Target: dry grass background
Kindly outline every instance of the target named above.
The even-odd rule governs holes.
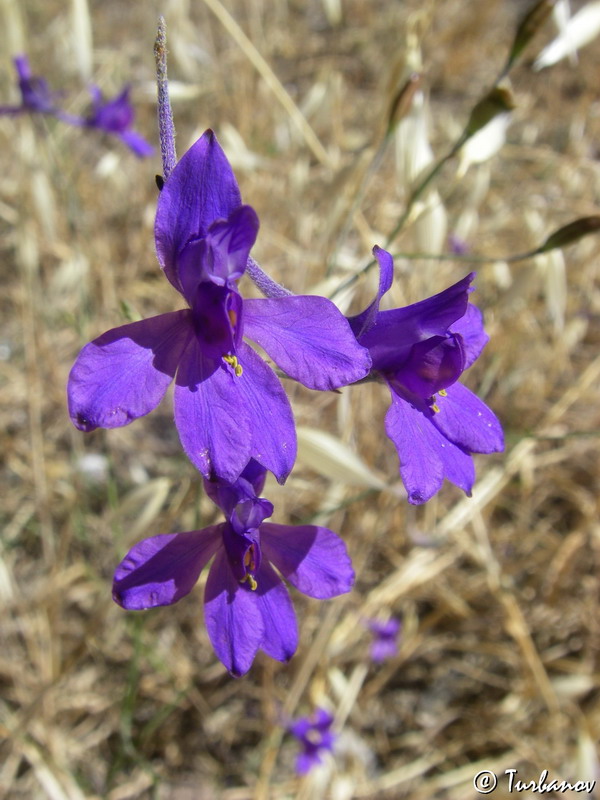
[[[352,594],[324,604],[295,595],[301,630],[300,651],[287,667],[260,656],[246,679],[232,680],[213,655],[202,622],[202,584],[175,607],[128,615],[110,600],[112,570],[129,546],[144,536],[199,527],[214,518],[193,469],[181,452],[167,399],[155,413],[125,429],[84,435],[71,428],[65,408],[65,380],[79,347],[114,324],[179,308],[180,299],[158,272],[152,233],[159,159],[139,161],[117,142],[37,118],[1,119],[0,244],[1,249],[0,418],[3,487],[0,557],[0,794],[1,798],[213,800],[473,798],[472,778],[478,770],[516,768],[523,780],[537,779],[545,767],[558,779],[598,779],[597,742],[600,736],[598,455],[600,354],[599,239],[590,236],[562,253],[513,265],[479,264],[476,298],[493,340],[467,380],[499,414],[508,435],[505,455],[477,458],[478,480],[472,500],[448,484],[425,508],[409,508],[398,488],[396,453],[382,431],[387,392],[375,384],[331,396],[289,387],[300,424],[328,431],[360,454],[369,472],[352,487],[300,463],[285,487],[266,485],[281,523],[318,517],[344,537],[356,563],[357,583]],[[444,153],[505,60],[522,1],[223,0],[225,7],[275,73],[316,134],[309,143],[216,13],[217,0],[122,3],[117,0],[2,0],[2,101],[16,96],[10,55],[27,51],[35,71],[67,90],[71,110],[82,110],[89,76],[111,94],[131,80],[140,131],[156,142],[152,47],[158,13],[167,18],[174,105],[180,154],[208,125],[216,130],[235,167],[245,200],[257,208],[262,224],[255,256],[273,275],[298,292],[322,282],[341,230],[348,229],[330,274],[329,289],[364,264],[374,243],[382,243],[403,209],[404,192],[391,147],[355,209],[354,195],[384,123],[392,85],[404,66],[409,41],[421,45],[435,154]],[[471,254],[500,255],[528,250],[559,225],[596,211],[600,191],[598,74],[600,53],[593,45],[582,51],[577,67],[565,62],[536,75],[526,59],[510,75],[517,106],[506,146],[494,159],[457,178],[453,159],[436,184],[452,230],[468,230]],[[290,716],[309,712],[317,703],[336,712],[337,756],[303,780],[293,774],[295,746],[282,727]],[[412,302],[464,276],[470,264],[398,259],[393,303]],[[404,628],[399,655],[379,668],[369,664],[365,617],[402,617]],[[346,296],[353,310],[363,307],[374,290],[371,275]],[[392,250],[415,250],[414,229],[407,229]],[[554,35],[549,22],[537,36],[531,55]],[[389,484],[382,492],[366,485],[379,477]],[[508,796],[504,777],[494,797]]]

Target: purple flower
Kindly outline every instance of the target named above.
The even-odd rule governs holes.
[[[52,115],[68,122],[73,122],[77,119],[66,114],[57,107],[56,100],[60,95],[56,92],[51,91],[46,80],[42,77],[32,75],[27,55],[19,55],[14,58],[14,63],[17,74],[19,91],[21,95],[21,106],[0,106],[0,114],[16,115],[27,112],[39,113]]]
[[[236,285],[243,273],[260,224],[252,207],[243,205],[233,172],[212,131],[207,131],[178,163],[164,185],[159,198],[155,229],[158,258],[167,278],[188,303],[189,308],[115,328],[84,347],[70,372],[68,391],[70,415],[76,427],[84,431],[123,426],[155,409],[175,377],[175,421],[185,453],[207,479],[217,475],[232,484],[252,457],[284,483],[295,461],[296,437],[292,411],[281,384],[271,369],[243,339],[246,335],[259,344],[290,377],[313,389],[330,390],[360,379],[367,374],[371,363],[367,351],[357,343],[347,320],[328,299],[317,297],[292,296],[243,300]]]
[[[373,635],[370,654],[373,661],[379,663],[394,657],[398,651],[398,637],[401,629],[401,625],[400,621],[391,617],[388,621],[384,622],[373,620],[368,621],[368,626]]]
[[[222,505],[227,521],[202,530],[154,536],[135,545],[116,569],[113,586],[113,599],[126,610],[138,610],[175,603],[191,591],[202,570],[214,555],[205,590],[205,621],[210,639],[217,656],[234,676],[241,676],[248,671],[258,650],[261,649],[274,659],[287,662],[295,653],[298,641],[297,625],[292,602],[280,575],[304,594],[319,599],[330,598],[349,591],[354,581],[354,572],[343,541],[333,531],[317,526],[288,526],[263,522],[273,513],[272,503],[256,495],[264,482],[265,470],[252,460],[233,485],[221,480],[205,484],[210,496]]]
[[[291,725],[289,730],[300,742],[302,749],[296,760],[296,772],[301,775],[308,773],[313,767],[322,763],[322,753],[326,751],[332,752],[336,737],[331,728],[333,721],[333,715],[321,708],[317,708],[311,716],[299,718]]]
[[[90,90],[92,95],[92,107],[89,114],[80,122],[86,127],[98,129],[120,138],[138,157],[146,157],[153,154],[154,148],[139,134],[132,129],[135,115],[134,109],[129,99],[130,87],[126,86],[115,98],[108,100],[103,99],[101,90],[94,85]]]
[[[373,373],[388,384],[392,397],[392,404],[386,416],[386,432],[397,448],[400,461],[400,474],[408,493],[409,503],[422,504],[438,492],[445,477],[470,495],[475,476],[471,453],[489,453],[503,450],[503,433],[499,421],[486,405],[458,381],[464,371],[477,359],[488,340],[484,331],[481,312],[467,300],[473,273],[437,295],[404,308],[379,312],[379,300],[390,288],[393,276],[392,255],[376,246],[373,251],[380,265],[380,284],[377,297],[365,311],[349,320],[358,341],[369,350],[373,364]]]
[[[463,239],[454,233],[450,233],[448,237],[448,241],[450,252],[460,256],[467,254],[469,250],[469,246],[467,242]]]

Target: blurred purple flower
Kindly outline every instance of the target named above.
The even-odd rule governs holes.
[[[17,74],[19,91],[21,95],[21,106],[0,106],[0,114],[16,115],[29,112],[52,115],[66,122],[77,124],[78,118],[69,115],[62,111],[56,104],[56,99],[61,95],[57,92],[51,91],[47,82],[43,77],[32,75],[28,58],[25,54],[14,57],[14,63]]]
[[[154,536],[136,544],[116,569],[113,586],[113,599],[126,610],[138,610],[175,603],[191,591],[202,570],[214,555],[205,590],[205,621],[210,639],[217,656],[233,676],[241,676],[248,671],[259,648],[278,661],[289,661],[297,649],[298,633],[293,605],[280,575],[304,594],[319,599],[331,598],[350,590],[354,580],[354,572],[343,541],[332,531],[319,526],[288,526],[263,522],[274,513],[272,503],[257,496],[264,483],[265,470],[252,460],[234,484],[220,481],[205,484],[211,498],[220,503],[226,517],[226,522],[195,531]]]
[[[164,185],[159,198],[155,229],[158,258],[167,278],[186,300],[190,308],[115,328],[84,347],[71,370],[68,387],[70,415],[76,427],[84,431],[123,426],[155,409],[175,377],[175,421],[185,453],[206,478],[217,476],[233,483],[252,457],[284,483],[295,461],[296,435],[292,411],[284,391],[273,371],[242,338],[245,334],[258,343],[290,377],[313,389],[330,390],[360,379],[367,374],[371,363],[367,351],[357,343],[347,321],[329,299],[298,296],[243,300],[236,285],[243,274],[260,225],[253,208],[242,204],[236,178],[212,131],[207,131],[180,160]]]
[[[103,98],[101,90],[94,85],[90,90],[92,95],[92,107],[89,113],[81,122],[85,127],[97,129],[118,137],[139,157],[147,157],[153,154],[154,148],[139,134],[132,129],[135,115],[135,111],[129,99],[130,87],[126,86],[117,96],[109,100]]]
[[[401,630],[401,622],[395,618],[391,618],[385,622],[374,620],[369,620],[367,624],[373,636],[371,647],[371,658],[375,663],[380,663],[397,655],[398,649],[398,637]]]
[[[311,716],[299,718],[290,726],[289,730],[300,742],[302,749],[296,760],[296,772],[301,775],[308,773],[313,767],[322,763],[322,753],[327,751],[331,752],[337,736],[330,730],[333,722],[333,715],[321,708],[317,708]]]
[[[373,251],[380,265],[380,283],[377,297],[365,311],[349,320],[358,341],[369,350],[373,362],[372,371],[388,385],[392,395],[392,404],[386,416],[386,432],[397,448],[400,461],[400,474],[408,493],[409,503],[422,504],[438,492],[445,477],[470,495],[475,476],[471,453],[488,453],[501,451],[504,445],[501,425],[491,410],[458,380],[464,371],[477,359],[488,340],[484,331],[481,312],[467,301],[474,272],[437,295],[404,308],[379,311],[380,298],[390,289],[393,277],[393,256],[376,246]]]
[[[469,246],[467,242],[463,239],[454,233],[450,233],[448,237],[448,243],[450,252],[460,256],[461,255],[466,255],[469,251]]]

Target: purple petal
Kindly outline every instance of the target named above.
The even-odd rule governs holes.
[[[437,392],[450,386],[460,377],[464,368],[464,353],[461,336],[451,335],[447,336],[435,336],[413,345],[405,362],[402,366],[394,375],[394,383],[397,382],[417,397],[428,398]]]
[[[302,752],[297,755],[296,760],[295,768],[298,775],[305,775],[313,768],[321,764],[322,760],[321,756],[317,750],[313,750],[309,752]]]
[[[27,80],[32,77],[28,56],[21,54],[22,55],[15,56],[13,60],[17,73],[19,80]]]
[[[207,277],[219,285],[225,285],[233,281],[239,280],[245,271],[249,253],[256,240],[260,223],[257,214],[251,206],[245,205],[234,210],[227,220],[217,221],[211,225],[205,239],[212,256],[211,270]]]
[[[166,182],[159,196],[155,227],[156,248],[160,264],[170,282],[181,292],[181,287],[177,273],[177,256],[190,239],[204,236],[213,222],[219,219],[227,219],[234,210],[242,204],[239,189],[231,167],[213,132],[208,130],[185,154],[178,163]]]
[[[379,639],[372,642],[370,650],[370,655],[373,662],[380,663],[396,656],[398,651],[398,645],[395,640],[385,639]]]
[[[67,390],[70,416],[76,427],[84,431],[91,431],[98,427],[111,428],[123,426],[153,410],[163,397],[174,375],[183,352],[192,332],[190,311],[184,310],[165,314],[110,330],[84,347],[80,353],[70,373]]]
[[[265,484],[266,470],[252,458],[234,483],[226,481],[215,475],[211,480],[204,480],[204,488],[211,500],[222,509],[227,518],[231,517],[232,512],[238,503],[249,500],[255,501],[259,496]],[[272,514],[272,505],[269,513],[265,513],[263,519]]]
[[[233,288],[234,284],[244,273],[250,250],[255,242],[259,227],[259,221],[255,211],[250,206],[244,205],[234,210],[227,220],[219,220],[211,225],[206,235],[191,241],[183,248],[178,259],[178,276],[184,295],[192,306],[199,285],[207,281],[216,286]]]
[[[289,526],[270,523],[263,523],[260,528],[261,536],[261,546],[264,554],[293,586],[308,596],[321,599],[331,598],[350,591],[354,582],[355,575],[344,543],[341,538],[328,529],[316,526]]]
[[[220,525],[197,531],[154,536],[136,544],[127,554],[115,571],[113,586],[113,599],[125,609],[138,610],[175,603],[190,592],[197,581],[200,573],[221,544]]]
[[[285,662],[289,661],[296,651],[298,644],[298,631],[296,617],[291,599],[287,590],[277,575],[264,559],[256,575],[257,587],[254,593],[263,618],[264,633],[260,648],[271,657],[277,660]]]
[[[246,481],[251,485],[256,496],[260,495],[264,487],[266,478],[266,472],[265,468],[252,458],[243,471],[240,477]]]
[[[205,621],[208,634],[216,654],[231,674],[238,677],[246,673],[251,665],[264,636],[264,626],[262,614],[254,592],[249,589],[246,584],[242,585],[236,581],[230,568],[225,554],[222,550],[217,555],[210,569],[205,592]]]
[[[360,343],[369,349],[373,362],[373,369],[381,371],[392,371],[402,365],[412,345],[436,335],[445,335],[454,322],[464,316],[468,302],[469,286],[474,277],[473,273],[439,294],[404,308],[380,312],[377,316],[375,325],[361,337]]]
[[[321,390],[334,389],[362,379],[371,367],[369,355],[356,341],[348,322],[331,301],[321,297],[309,296],[291,296],[278,298],[246,300],[244,304],[244,334],[259,344],[288,375],[309,388]]]
[[[387,434],[396,446],[400,462],[400,474],[407,491],[409,502],[413,504],[421,504],[430,499],[440,488],[445,477],[469,494],[474,481],[474,467],[471,457],[451,442],[435,427],[430,418],[396,395],[392,391],[392,404],[386,416],[385,425]]]
[[[134,154],[141,158],[152,156],[154,152],[154,148],[138,133],[132,130],[121,133],[120,136],[121,140],[131,149]]]
[[[126,85],[120,94],[109,100],[105,100],[99,87],[93,85],[90,89],[92,96],[93,109],[86,121],[88,126],[102,130],[108,133],[123,134],[133,123],[135,113],[129,99],[130,87]]]
[[[204,357],[194,336],[181,361],[176,380],[174,404],[176,424],[182,445],[188,457],[205,478],[210,479],[213,474],[233,483],[247,464],[252,454],[251,450],[252,432],[250,426],[251,413],[247,406],[244,392],[240,387],[246,376],[237,377],[223,364]]]
[[[479,356],[489,340],[489,336],[485,332],[483,325],[483,316],[481,311],[473,304],[469,302],[465,315],[451,324],[452,332],[460,334],[463,340],[465,353],[465,369],[471,366]]]
[[[380,272],[379,287],[377,295],[371,304],[361,313],[348,319],[352,329],[357,339],[359,338],[374,325],[379,309],[379,305],[382,297],[391,287],[393,279],[393,259],[390,253],[377,246],[373,247],[373,253],[379,264]]]
[[[462,384],[457,383],[447,389],[447,397],[439,397],[436,401],[440,411],[433,417],[432,421],[436,428],[450,440],[462,448],[471,452],[484,453],[501,452],[504,448],[504,440],[502,427],[498,419],[485,403]]]
[[[272,472],[280,483],[284,483],[292,468],[296,457],[296,433],[292,409],[280,382],[272,370],[249,346],[242,342],[238,352],[238,359],[243,368],[243,374],[236,380],[240,399],[238,408],[247,413],[250,421],[251,447],[251,456],[264,467]],[[238,409],[232,409],[233,422],[239,427]],[[241,468],[246,466],[247,457]]]

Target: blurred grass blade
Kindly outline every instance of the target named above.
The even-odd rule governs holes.
[[[538,30],[539,30],[551,13],[555,4],[556,0],[539,0],[533,7],[524,17],[518,26],[510,53],[502,75],[506,75],[513,65],[522,53]]]
[[[421,88],[423,77],[419,72],[412,72],[406,81],[396,93],[392,99],[388,116],[388,133],[391,133],[397,125],[410,111],[415,93]]]
[[[469,139],[480,130],[490,123],[494,118],[501,114],[505,114],[513,110],[515,106],[511,92],[506,88],[495,86],[485,97],[476,104],[472,111],[466,126],[464,135],[465,139]]]
[[[572,56],[580,48],[588,44],[600,34],[600,2],[591,2],[586,5],[565,24],[564,28],[556,38],[542,50],[532,66],[537,71],[556,63],[567,56]]]
[[[75,54],[75,58],[81,78],[88,82],[92,78],[93,66],[92,26],[89,8],[87,0],[73,0],[72,5],[72,29],[73,43]]]
[[[534,253],[539,254],[546,253],[554,249],[563,247],[577,241],[587,235],[600,231],[600,215],[595,215],[578,219],[562,227],[549,236],[539,248]]]
[[[385,482],[378,476],[346,445],[337,438],[314,428],[304,427],[298,427],[298,461],[326,478],[352,486],[373,488],[382,490],[386,488]]]

